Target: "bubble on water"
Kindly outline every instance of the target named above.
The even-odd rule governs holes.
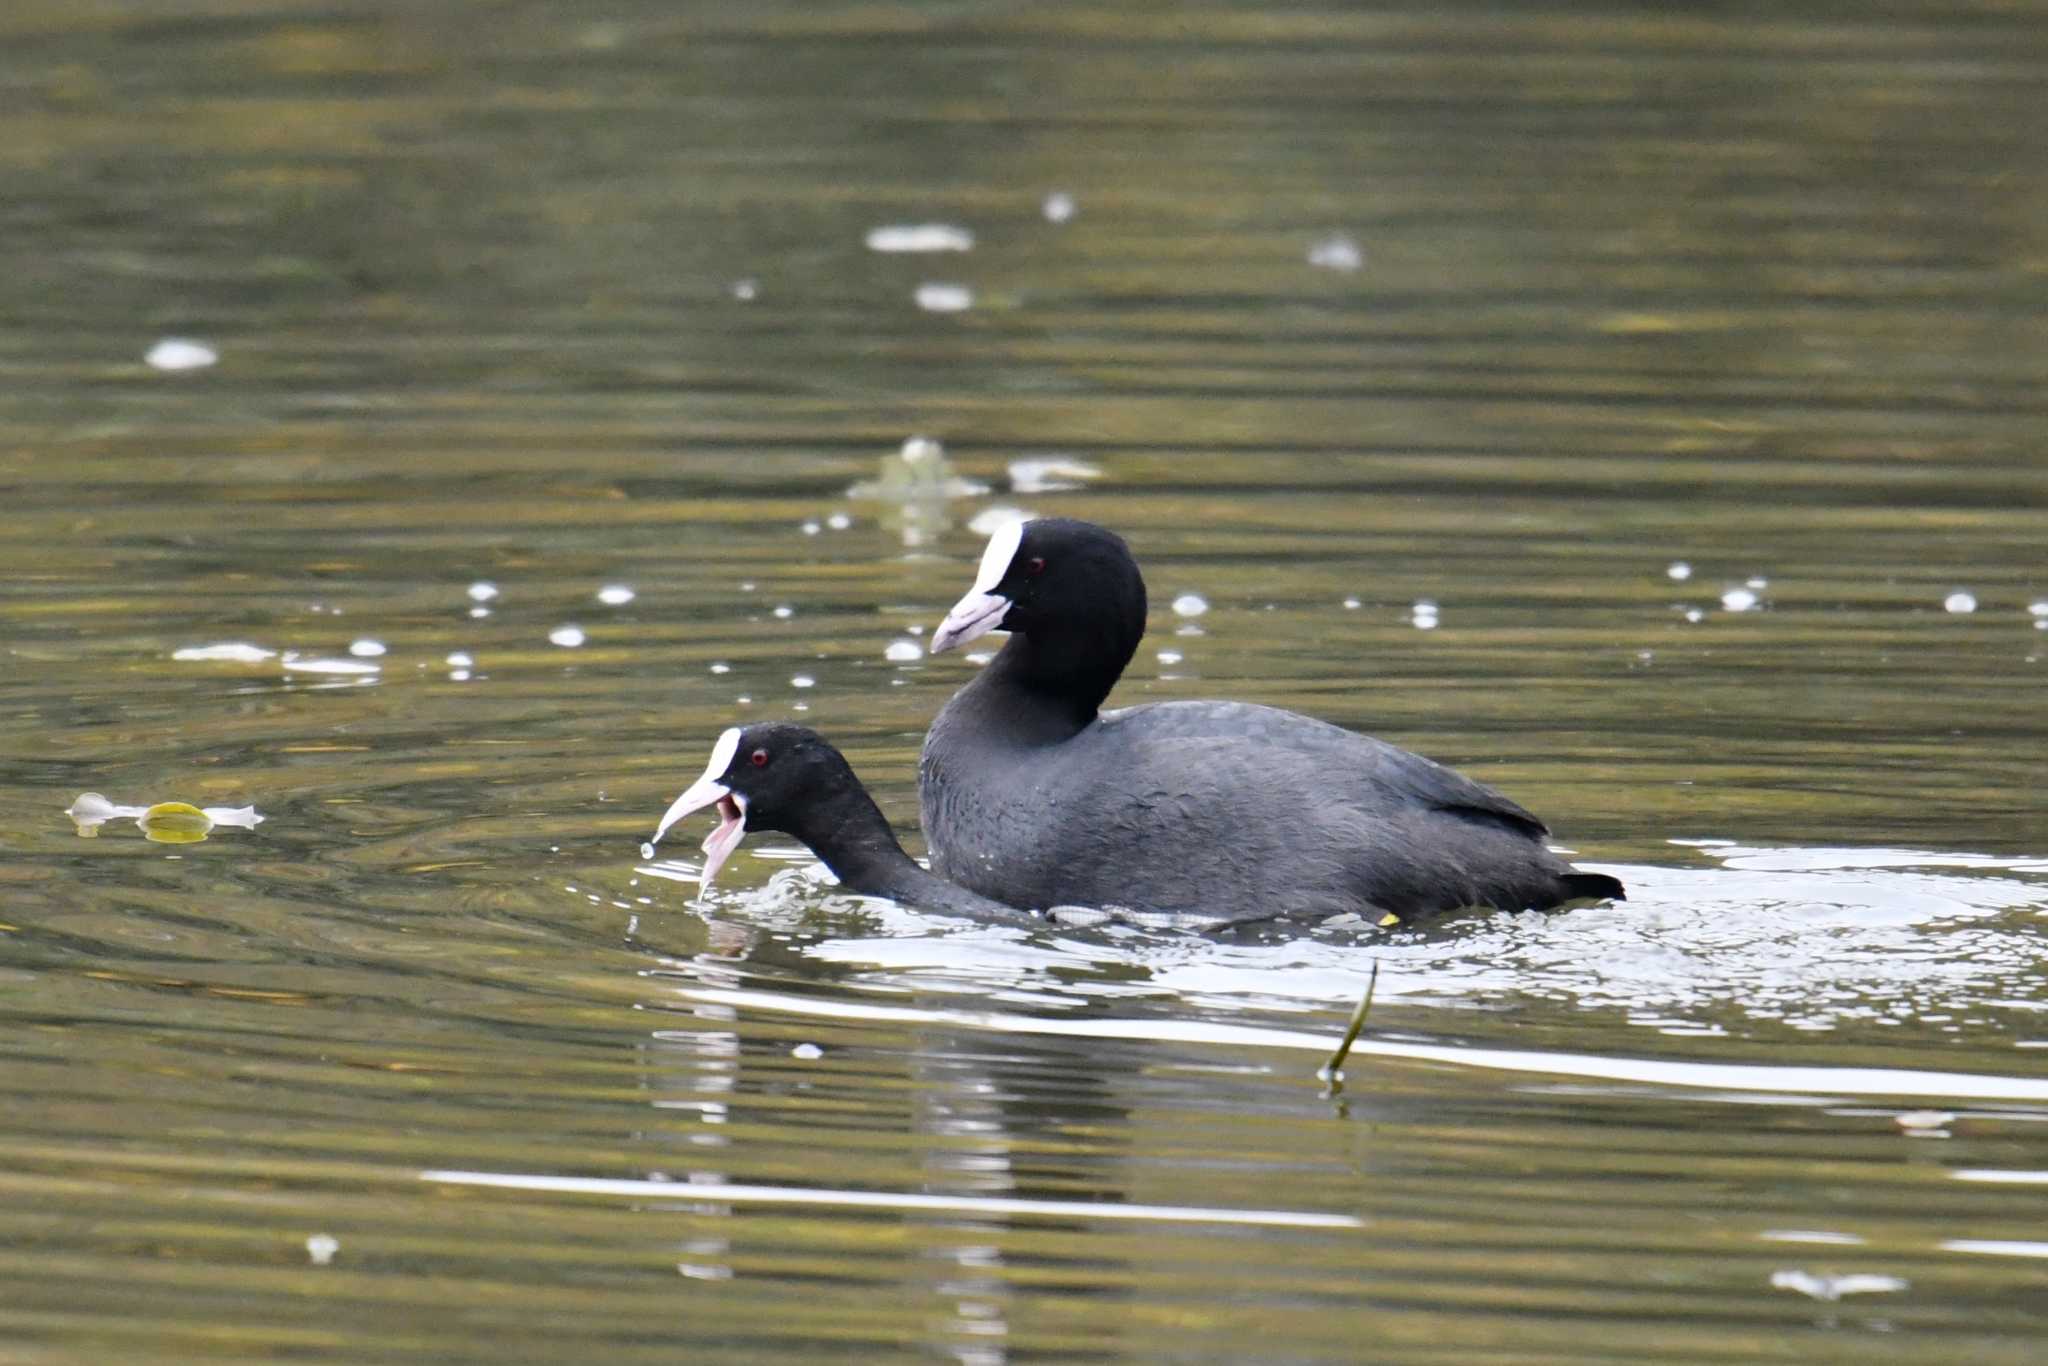
[[[558,627],[549,633],[548,639],[552,644],[564,648],[578,648],[586,642],[586,634],[580,627],[571,624]]]
[[[1201,616],[1209,610],[1209,603],[1201,596],[1194,593],[1186,593],[1176,597],[1171,604],[1171,610],[1178,616],[1189,618]]]
[[[731,672],[731,664],[722,661],[709,664],[709,672],[714,675],[723,675]]]
[[[793,617],[794,609],[789,605],[785,604],[776,606],[772,611],[772,615],[778,620],[787,620]]]
[[[1345,272],[1357,271],[1364,264],[1364,253],[1356,241],[1344,234],[1332,234],[1313,243],[1307,253],[1308,264],[1315,267]]]
[[[1439,607],[1434,601],[1427,599],[1419,599],[1413,605],[1408,619],[1417,630],[1435,630],[1439,624]]]
[[[944,447],[939,440],[920,435],[913,435],[903,441],[898,456],[907,463],[916,464],[943,459]]]
[[[753,700],[751,696],[747,695],[739,695],[735,700],[737,705],[751,705]]]
[[[969,287],[955,283],[928,282],[917,287],[913,297],[918,308],[928,312],[947,313],[964,311],[972,307],[974,300],[973,292]]]
[[[1183,662],[1184,657],[1181,652],[1174,650],[1159,650],[1156,656],[1158,662],[1163,665],[1171,666]]]
[[[2048,599],[2042,599],[2031,602],[2026,610],[2037,620],[2048,620]]]
[[[808,689],[815,686],[815,679],[808,675],[800,674],[792,677],[790,681],[792,687],[799,689]]]
[[[825,519],[825,523],[828,528],[837,531],[848,530],[852,525],[852,518],[844,512],[837,512],[830,515]]]
[[[1978,604],[1974,595],[1967,591],[1959,590],[1948,595],[1943,602],[1944,610],[1952,614],[1967,614],[1976,612]]]
[[[649,861],[655,857],[655,846],[650,842],[642,842],[639,847],[640,857]]]
[[[387,647],[381,642],[368,638],[361,638],[352,642],[348,648],[351,655],[360,658],[375,658],[384,656],[387,652]]]
[[[813,1043],[801,1043],[791,1048],[791,1056],[800,1060],[815,1060],[823,1057],[824,1051],[820,1046]]]
[[[743,278],[732,283],[729,288],[730,296],[737,301],[746,302],[756,300],[759,290],[758,280],[750,278]]]
[[[1761,576],[1752,576],[1745,581],[1747,587],[1760,592],[1768,587],[1768,579]]]
[[[899,639],[889,643],[885,649],[885,660],[898,663],[915,661],[923,657],[924,652],[917,642],[907,639]]]
[[[1035,514],[1023,509],[999,505],[986,508],[969,521],[967,529],[979,535],[992,537],[997,531],[1032,519]]]
[[[155,369],[167,372],[179,372],[210,367],[219,361],[218,352],[210,345],[190,338],[166,337],[158,341],[149,349],[144,358],[146,364]]]
[[[458,669],[466,669],[473,668],[475,661],[468,652],[456,651],[446,655],[444,662],[448,667]]]
[[[318,1266],[330,1265],[340,1248],[339,1240],[330,1235],[321,1233],[309,1236],[305,1241],[305,1248],[312,1264]]]
[[[994,657],[993,652],[973,652],[967,654],[963,657],[966,663],[978,667],[987,665]]]
[[[1754,609],[1758,606],[1759,600],[1757,593],[1745,586],[1726,590],[1721,596],[1721,605],[1724,610],[1731,612],[1746,612]]]
[[[805,536],[818,536],[822,530],[822,524],[814,519],[808,519],[801,523],[801,530]]]
[[[1077,211],[1077,203],[1070,193],[1056,191],[1047,195],[1042,203],[1041,210],[1043,217],[1049,222],[1056,224],[1063,224],[1072,220]]]
[[[970,230],[946,223],[887,225],[870,230],[866,236],[866,244],[870,250],[885,253],[965,252],[973,248],[975,240]]]
[[[1683,582],[1690,579],[1693,571],[1689,563],[1682,561],[1675,561],[1666,568],[1666,576],[1672,581]]]
[[[467,590],[467,595],[474,603],[489,603],[499,596],[500,590],[495,584],[487,581],[479,581],[470,585]]]
[[[1684,620],[1691,624],[1697,624],[1705,620],[1705,612],[1697,607],[1687,607],[1683,613]]]
[[[623,585],[606,585],[599,590],[596,596],[601,603],[610,606],[619,606],[633,601],[637,595],[633,588]]]
[[[493,611],[489,607],[478,605],[469,609],[468,616],[473,619],[483,619],[491,616]]]
[[[1342,607],[1347,610],[1358,610],[1362,605],[1362,600],[1354,596],[1349,596],[1342,600]]]

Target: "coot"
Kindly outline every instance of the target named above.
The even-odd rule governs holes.
[[[1034,909],[1068,902],[1239,922],[1365,911],[1402,920],[1461,907],[1548,908],[1570,900],[1624,896],[1616,878],[1575,870],[1545,846],[1546,825],[1500,792],[1395,746],[1287,710],[1231,701],[1178,701],[1098,711],[1144,635],[1147,592],[1124,539],[1092,523],[1047,517],[1003,528],[990,539],[976,581],[931,637],[933,654],[999,629],[1011,636],[997,656],[943,707],[926,737],[919,770],[922,817],[934,872],[977,892]]]
[[[902,849],[880,811],[840,752],[809,728],[785,721],[728,729],[718,737],[704,775],[667,808],[653,837],[656,842],[679,820],[707,806],[715,806],[721,821],[703,843],[706,858],[700,884],[707,891],[720,867],[748,830],[779,831],[793,836],[810,848],[849,889],[926,909],[985,918],[1030,921],[1031,915],[947,882],[916,864]]]

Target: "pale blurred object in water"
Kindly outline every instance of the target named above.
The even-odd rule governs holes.
[[[928,282],[918,286],[913,296],[918,307],[927,312],[943,313],[962,312],[972,307],[974,300],[973,291],[967,286],[955,283],[939,282]]]
[[[550,643],[562,648],[580,648],[587,640],[586,634],[578,625],[568,624],[557,628],[549,633],[548,639]]]
[[[1315,242],[1308,251],[1307,258],[1309,264],[1318,268],[1346,272],[1357,271],[1364,263],[1364,254],[1357,242],[1344,234],[1333,234]]]
[[[340,1247],[339,1241],[332,1236],[324,1233],[311,1235],[306,1239],[305,1246],[310,1262],[316,1266],[325,1266],[331,1264]]]
[[[1064,192],[1054,192],[1047,195],[1041,206],[1042,216],[1050,223],[1063,224],[1072,220],[1077,211],[1077,202],[1071,194]]]
[[[1721,596],[1721,604],[1724,610],[1736,613],[1751,611],[1759,606],[1760,600],[1756,592],[1746,587],[1737,587],[1725,591]]]
[[[1083,481],[1099,478],[1103,472],[1096,466],[1064,454],[1022,458],[1008,463],[1008,473],[1013,491],[1022,494],[1031,494],[1072,490],[1081,487]]]
[[[968,529],[979,535],[990,536],[1002,528],[1031,520],[1035,514],[1023,509],[1001,505],[997,505],[984,509],[968,522]]]
[[[1816,1274],[1799,1269],[1783,1269],[1773,1273],[1770,1282],[1772,1288],[1793,1291],[1824,1302],[1835,1302],[1848,1295],[1900,1292],[1909,1288],[1909,1283],[1901,1278],[1882,1274],[1856,1273],[1837,1275]]]
[[[635,590],[625,585],[606,585],[599,590],[596,596],[600,603],[610,606],[620,606],[632,602],[636,596]]]
[[[301,656],[293,651],[286,651],[280,661],[280,666],[287,675],[294,672],[328,676],[349,676],[367,679],[380,673],[380,666],[374,663],[357,659],[336,659]]]
[[[947,506],[951,500],[986,495],[988,486],[956,475],[939,441],[925,436],[913,436],[905,440],[898,452],[881,458],[876,479],[857,482],[846,491],[849,498],[881,504],[877,519],[884,528],[898,533],[905,548],[916,549],[933,543],[952,525]]]
[[[917,642],[906,639],[898,639],[889,643],[885,649],[885,659],[891,662],[903,663],[916,661],[924,656],[924,651]]]
[[[134,819],[147,838],[162,843],[189,843],[201,841],[217,826],[252,829],[264,819],[252,806],[233,808],[218,807],[200,808],[184,802],[162,802],[147,807],[114,803],[102,794],[91,792],[81,794],[66,810],[81,837],[97,837],[101,826],[112,820]]]
[[[155,343],[145,355],[145,363],[158,371],[179,372],[206,368],[216,364],[219,358],[218,352],[212,347],[194,339],[167,336]]]
[[[910,225],[889,225],[870,230],[865,238],[869,250],[888,254],[905,253],[964,252],[973,249],[975,238],[970,230],[953,225],[931,223]]]
[[[173,652],[172,660],[182,662],[210,662],[219,661],[245,663],[259,663],[276,657],[277,652],[251,644],[235,642],[181,648]]]
[[[1976,597],[1966,590],[1959,590],[1948,595],[1943,602],[1944,610],[1951,614],[1970,614],[1975,612],[1978,605]]]

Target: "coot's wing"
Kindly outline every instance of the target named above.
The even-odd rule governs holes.
[[[1147,745],[1173,739],[1233,741],[1211,757],[1249,766],[1289,767],[1316,790],[1345,795],[1366,810],[1406,802],[1505,827],[1538,841],[1548,835],[1547,825],[1510,798],[1443,765],[1390,744],[1297,713],[1255,704],[1206,700],[1156,703],[1101,714],[1104,730],[1114,735],[1112,747],[1141,750]]]

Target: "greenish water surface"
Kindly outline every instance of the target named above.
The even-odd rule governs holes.
[[[2048,27],[2038,6],[913,6],[15,0],[0,16],[0,652],[0,1361],[1580,1361],[2034,1362],[2048,1349],[2048,846],[2042,814],[2048,633]],[[908,650],[968,584],[990,520],[1016,511],[1088,516],[1131,538],[1153,589],[1152,631],[1116,698],[1231,696],[1289,706],[1408,745],[1506,789],[1632,893],[1627,905],[1275,943],[970,925],[840,893],[800,849],[756,835],[700,903],[691,825],[650,861],[637,848],[728,724],[794,715],[838,740],[914,847],[916,746],[972,662]],[[157,843],[121,818],[83,839],[63,811],[82,793],[257,812],[198,843]],[[1377,961],[1372,1025],[1334,1092],[1314,1075]],[[897,453],[915,435],[942,443],[956,483],[918,492]],[[871,232],[920,224],[957,230],[907,252]]]

